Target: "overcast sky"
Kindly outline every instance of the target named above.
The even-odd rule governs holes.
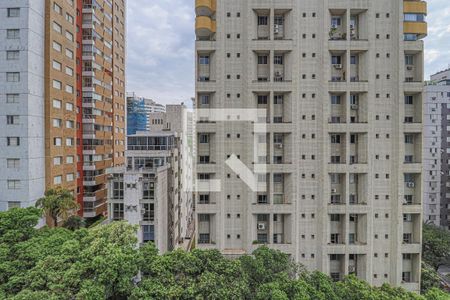
[[[151,98],[163,104],[178,103],[189,100],[194,94],[194,0],[128,0],[128,54],[127,71],[128,81],[127,92],[136,92],[140,96]],[[450,65],[450,0],[428,0],[429,12],[427,18],[429,25],[429,34],[426,40],[426,53],[425,57],[426,77]]]

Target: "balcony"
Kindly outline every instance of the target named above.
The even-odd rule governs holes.
[[[405,18],[404,23],[404,28],[405,40],[410,41],[421,39],[427,36],[427,24],[425,21],[425,17],[427,13],[427,3],[424,1],[413,1],[409,0],[403,2],[404,6],[404,14]]]
[[[196,0],[195,4],[196,14],[198,16],[210,16],[214,14],[216,10],[216,0]]]
[[[216,31],[216,21],[212,20],[210,17],[204,16],[198,16],[196,19],[195,30],[196,28],[196,35],[198,39],[203,40],[209,40]]]

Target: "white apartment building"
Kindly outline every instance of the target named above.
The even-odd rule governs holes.
[[[178,248],[189,249],[193,246],[194,223],[193,212],[193,198],[192,189],[188,188],[192,179],[192,168],[191,149],[187,146],[187,140],[193,135],[182,128],[187,128],[188,115],[183,105],[172,105],[167,108],[167,115],[163,117],[164,113],[154,113],[164,120],[163,124],[152,127],[149,132],[141,132],[127,137],[126,166],[110,169],[108,183],[108,218],[113,221],[126,220],[131,224],[139,226],[138,235],[139,243],[153,241],[161,253]]]
[[[196,4],[196,108],[200,109],[197,126],[197,164],[196,223],[198,248],[213,248],[232,256],[250,253],[262,244],[287,253],[311,270],[321,270],[337,281],[352,273],[373,285],[381,285],[385,282],[411,290],[419,291],[421,255],[422,191],[422,134],[423,38],[428,30],[425,22],[426,6],[425,1],[381,0],[301,0],[266,1],[262,0],[198,0]],[[238,158],[257,178],[256,189],[241,178],[249,178],[248,172],[235,172],[226,161],[233,157]],[[259,129],[261,118],[250,120],[251,111],[243,109],[265,109],[264,132]]]
[[[21,207],[34,206],[35,201],[44,195],[45,180],[44,113],[44,31],[45,9],[43,0],[1,0],[0,5],[0,150],[0,212],[13,207]]]
[[[449,219],[448,219],[450,199],[450,114],[450,70],[448,69],[431,76],[431,80],[427,84],[425,88],[424,129],[424,221],[430,223],[449,229]]]

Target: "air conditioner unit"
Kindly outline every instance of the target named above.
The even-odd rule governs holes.
[[[413,66],[407,66],[407,70],[410,71],[414,70],[413,69]]]
[[[275,73],[275,77],[282,77],[283,75],[283,73],[278,71],[276,72]]]
[[[266,228],[265,223],[258,223],[257,226],[258,230],[265,230]]]
[[[275,24],[274,29],[274,33],[277,34],[278,34],[280,30],[280,26],[277,24]]]
[[[406,185],[408,188],[414,188],[415,187],[415,183],[413,182],[407,182]]]
[[[337,189],[333,189],[335,188],[331,189],[331,193],[336,193],[337,191]]]
[[[278,149],[282,149],[283,148],[283,144],[275,144],[275,147]]]
[[[351,273],[355,272],[355,266],[349,265],[348,269],[349,273]]]
[[[351,110],[358,110],[358,105],[356,104],[351,104]]]
[[[332,66],[336,69],[340,69],[338,70],[342,69],[342,64],[335,64]]]

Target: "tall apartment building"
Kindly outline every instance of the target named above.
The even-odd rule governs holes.
[[[187,142],[190,137],[187,124],[190,120],[186,108],[182,105],[172,105],[167,107],[168,113],[154,113],[150,115],[159,115],[158,120],[162,120],[163,124],[156,124],[146,131],[127,136],[126,166],[108,169],[109,178],[108,201],[108,216],[110,221],[125,220],[131,224],[138,226],[138,239],[140,244],[150,241],[154,242],[158,249],[163,252],[179,248],[190,249],[194,242],[193,238],[194,228],[192,189],[188,187],[191,181],[192,167],[191,153],[192,149]]]
[[[0,22],[2,45],[0,51],[1,71],[4,76],[0,93],[3,136],[5,146],[0,149],[1,162],[7,167],[0,177],[0,210],[13,206],[30,206],[48,189],[60,187],[73,191],[82,207],[81,213],[86,217],[93,217],[106,212],[106,181],[105,168],[124,163],[125,115],[125,62],[124,22],[125,14],[124,0],[109,1],[79,0],[37,0],[33,1],[1,1]]]
[[[82,112],[83,194],[82,208],[84,217],[93,217],[107,213],[107,190],[106,169],[115,166],[124,165],[125,149],[125,40],[125,5],[124,0],[111,1],[83,0],[82,13],[83,22],[82,33]]]
[[[5,0],[0,2],[0,211],[15,207],[34,205],[35,201],[43,195],[45,188],[45,168],[44,121],[45,117],[44,106],[44,87],[45,83],[44,68],[44,35],[45,9],[43,1],[28,0],[30,1]]]
[[[151,99],[147,99],[142,97],[138,97],[133,93],[127,97],[127,135],[135,134],[139,131],[150,131],[150,114],[157,112],[161,112],[164,113],[166,109],[164,105],[157,103]]]
[[[431,76],[431,80],[427,84],[425,88],[424,123],[424,193],[423,197],[424,201],[424,221],[430,223],[450,229],[449,217],[450,191],[450,118],[450,70],[448,69]]]
[[[339,280],[351,273],[374,285],[380,285],[386,282],[412,290],[419,291],[421,253],[422,193],[422,166],[421,159],[422,137],[423,39],[427,32],[425,1],[382,0],[372,1],[282,0],[278,1],[196,0],[196,106],[198,110],[196,221],[198,248],[218,248],[223,254],[236,255],[250,253],[261,244],[289,253],[294,260],[313,270],[320,270]],[[263,125],[257,113],[243,109],[264,109]],[[250,171],[235,163],[238,158]]]

